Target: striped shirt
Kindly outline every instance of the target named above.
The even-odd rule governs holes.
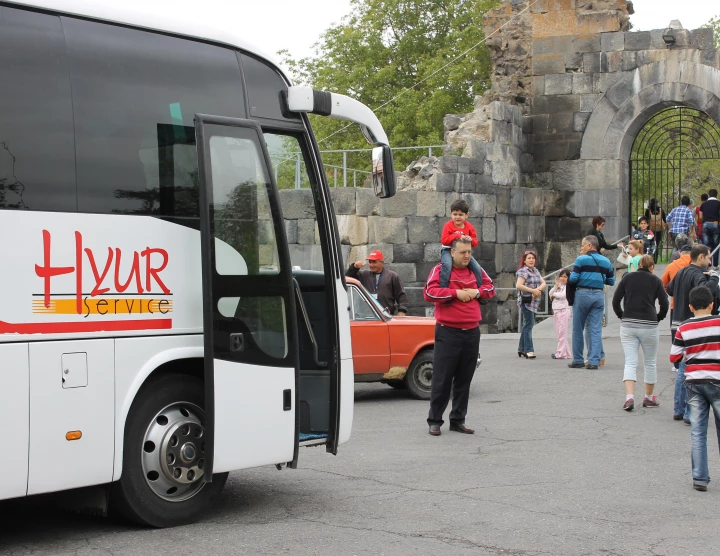
[[[694,215],[691,209],[684,205],[680,205],[680,206],[673,208],[667,217],[666,222],[670,224],[670,233],[675,234],[683,233],[688,234],[690,229],[694,226],[695,222],[694,219]]]
[[[692,318],[680,325],[676,333],[669,359],[674,363],[684,361],[686,362],[685,380],[691,382],[711,382],[720,384],[720,317],[710,315]]]
[[[597,253],[597,251],[591,251],[578,257],[575,262],[572,272],[569,279],[570,283],[575,284],[577,288],[588,288],[600,290],[604,289],[605,285],[613,286],[615,282],[614,272],[611,264],[608,258]]]

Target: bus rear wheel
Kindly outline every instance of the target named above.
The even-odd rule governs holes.
[[[144,385],[132,405],[125,428],[123,468],[120,480],[113,485],[110,498],[111,508],[132,521],[152,527],[170,527],[194,522],[203,516],[222,489],[227,478],[227,473],[214,475],[211,483],[204,483],[205,449],[204,406],[204,384],[198,378],[182,374],[165,374]]]

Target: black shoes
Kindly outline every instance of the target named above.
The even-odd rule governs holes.
[[[518,357],[522,358],[523,357],[527,358],[528,357],[526,353],[522,351],[519,350],[518,353]]]
[[[449,427],[449,430],[466,434],[474,434],[475,430],[467,427],[463,424],[455,424],[451,423]]]
[[[433,436],[440,436],[441,434],[440,426],[438,425],[430,425],[429,428],[429,434]]]
[[[585,367],[586,369],[591,370],[598,370],[599,368],[599,366],[588,363]]]
[[[585,368],[585,364],[583,363],[579,363],[571,362],[573,363],[569,363],[568,366],[570,368],[576,369]]]
[[[693,484],[693,488],[698,491],[704,492],[707,491],[707,485],[702,483],[696,482],[694,480]]]

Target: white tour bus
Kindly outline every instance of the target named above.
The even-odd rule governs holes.
[[[101,485],[102,503],[139,523],[162,527],[198,520],[222,488],[229,471],[271,464],[296,467],[299,446],[323,444],[332,455],[350,436],[353,412],[353,374],[348,311],[338,233],[320,155],[306,112],[357,122],[373,149],[375,193],[382,198],[395,194],[392,159],[386,135],[371,109],[346,97],[291,85],[281,71],[240,39],[196,24],[130,14],[120,3],[73,0],[0,1],[0,246],[2,297],[0,304],[0,420],[6,427],[0,487],[0,500]],[[277,186],[288,159],[309,188],[291,192]],[[292,271],[297,266],[323,271]]]

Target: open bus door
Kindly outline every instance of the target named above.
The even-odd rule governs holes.
[[[281,210],[262,131],[256,122],[197,114],[195,120],[199,169],[206,399],[205,480],[209,481],[213,474],[261,465],[286,463],[294,459],[297,449],[298,329],[292,271]]]

